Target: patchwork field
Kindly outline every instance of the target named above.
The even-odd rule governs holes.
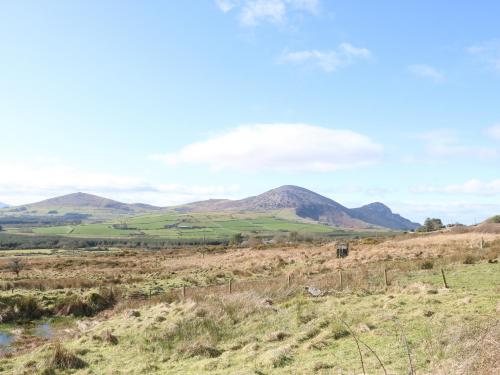
[[[271,238],[280,234],[285,235],[294,232],[302,236],[323,236],[364,235],[377,232],[377,230],[344,230],[327,225],[301,219],[288,210],[260,213],[184,213],[172,212],[160,214],[152,214],[130,217],[125,217],[102,223],[85,223],[76,225],[46,226],[28,228],[24,227],[15,227],[7,228],[8,233],[33,233],[41,235],[57,235],[73,237],[123,238],[138,237],[170,239],[187,239],[212,241],[216,240],[223,241],[229,240],[234,234],[241,233],[247,237]],[[377,229],[382,233],[388,233],[387,230]]]
[[[294,245],[251,248],[202,247],[167,251],[135,251],[116,249],[104,251],[64,250],[0,251],[0,312],[3,322],[0,326],[4,339],[0,368],[5,374],[62,373],[93,374],[314,374],[408,374],[410,370],[420,374],[498,374],[499,339],[500,235],[479,233],[443,233],[430,235],[405,234],[394,238],[368,238],[351,241],[351,253],[346,259],[336,259],[334,242],[321,245]],[[18,278],[11,270],[12,259],[22,259],[23,267]],[[444,287],[442,269],[445,275],[448,288]]]

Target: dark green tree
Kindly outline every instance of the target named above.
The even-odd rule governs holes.
[[[230,243],[234,245],[239,245],[243,242],[244,238],[242,234],[240,233],[236,233],[232,235]]]
[[[442,222],[441,219],[437,218],[427,218],[424,223],[422,227],[419,230],[423,232],[430,232],[439,230],[445,227]]]

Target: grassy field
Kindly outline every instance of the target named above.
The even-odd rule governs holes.
[[[13,322],[0,324],[0,331],[18,336],[13,352],[0,358],[0,370],[7,374],[51,373],[56,374],[291,374],[362,374],[385,374],[408,374],[409,358],[417,374],[496,374],[498,370],[499,311],[498,298],[500,279],[500,235],[467,233],[463,234],[404,235],[394,238],[369,238],[353,241],[350,256],[342,260],[335,258],[335,244],[223,249],[206,247],[186,250],[146,252],[111,249],[107,251],[59,251],[55,253],[18,253],[25,265],[18,279],[8,270],[9,258],[0,258],[0,311],[14,298],[21,307],[27,299],[35,302],[41,321],[64,318],[64,324],[54,324],[53,338],[31,339],[29,329]],[[303,290],[305,286],[318,288],[324,293],[316,298]],[[445,270],[449,289],[443,287],[441,268]],[[338,268],[343,268],[343,285],[339,284]],[[383,269],[388,270],[388,288],[384,283]],[[232,294],[228,293],[228,280],[232,280]],[[187,287],[185,299],[181,292],[181,286]],[[477,245],[482,238],[485,244],[483,249]],[[361,346],[362,364],[356,342]]]
[[[191,213],[187,214],[175,212],[160,214],[137,216],[104,223],[84,224],[32,228],[33,233],[47,235],[59,235],[79,237],[152,237],[170,239],[189,239],[226,240],[236,233],[241,233],[247,236],[253,236],[270,237],[280,233],[285,234],[296,232],[300,235],[339,235],[357,233],[362,231],[341,230],[328,225],[309,222],[298,218],[286,211],[279,211],[272,213]],[[15,229],[10,231],[15,234]]]

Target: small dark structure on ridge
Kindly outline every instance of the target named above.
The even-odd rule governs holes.
[[[349,244],[347,243],[342,243],[338,244],[336,249],[337,253],[337,258],[343,258],[348,256],[349,252]]]

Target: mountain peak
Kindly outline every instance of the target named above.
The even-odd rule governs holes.
[[[118,202],[110,199],[87,193],[77,192],[49,199],[39,202],[32,204],[35,206],[62,206],[83,207],[87,207],[106,208],[104,207],[116,208],[120,206],[126,206],[124,203]]]
[[[418,228],[420,224],[412,222],[398,214],[394,214],[390,208],[381,202],[374,202],[358,208],[351,209],[351,215],[363,221],[384,227],[402,230],[414,230]]]
[[[361,207],[374,212],[383,213],[392,214],[392,210],[386,205],[380,202],[374,202],[363,206]]]

